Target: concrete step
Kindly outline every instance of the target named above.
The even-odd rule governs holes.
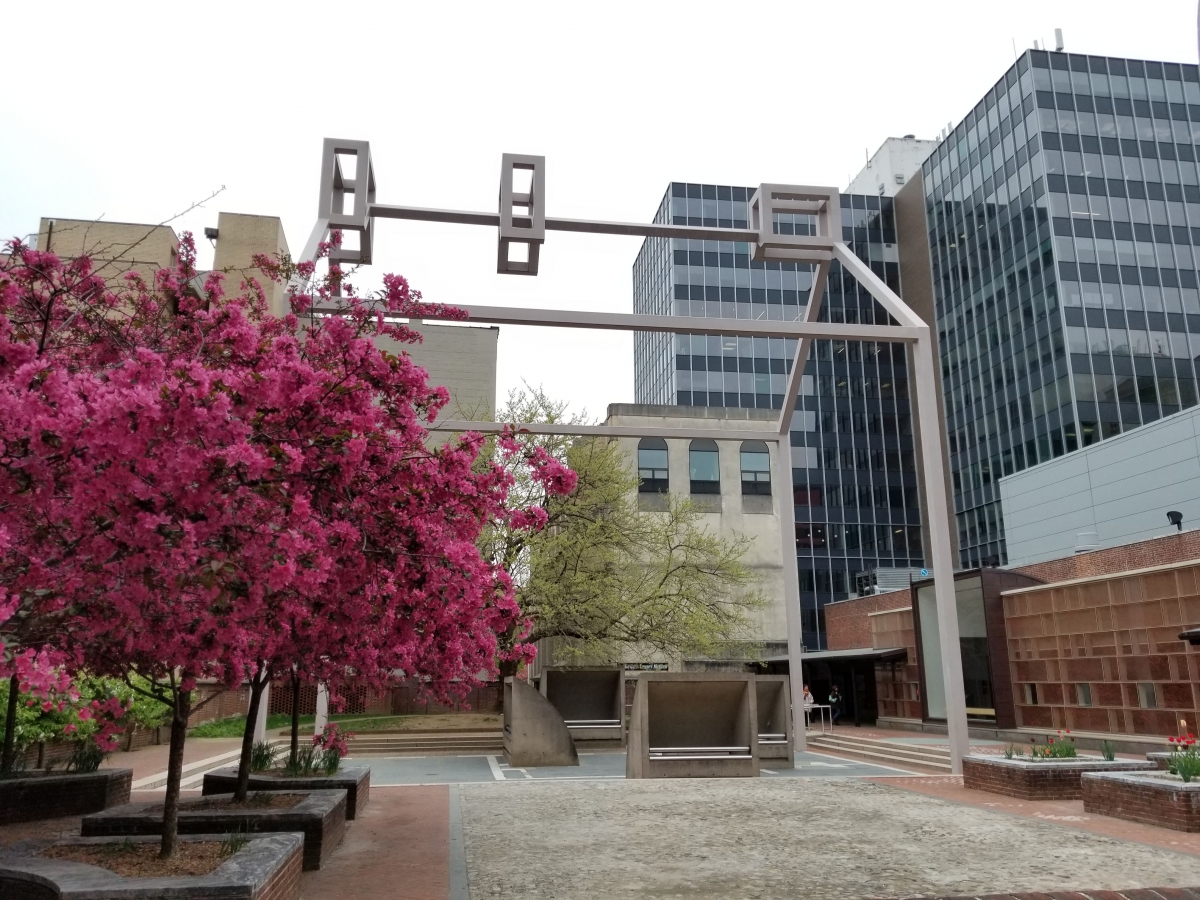
[[[181,788],[185,790],[200,786],[206,773],[232,764],[236,765],[240,761],[241,748],[187,764],[182,767]],[[164,787],[168,779],[168,773],[164,771],[133,782],[130,790],[153,790]],[[287,746],[287,742],[275,741],[275,747]]]
[[[841,755],[858,757],[868,761],[905,768],[915,767],[942,772],[950,772],[951,764],[948,748],[933,746],[909,746],[865,738],[821,735],[808,738],[808,745],[815,750],[824,750]]]
[[[347,741],[348,755],[380,755],[414,753],[451,753],[478,752],[493,753],[503,751],[503,737],[501,731],[468,733],[456,732],[406,734],[362,734]]]

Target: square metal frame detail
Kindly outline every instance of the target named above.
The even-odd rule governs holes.
[[[497,274],[537,275],[540,248],[545,239],[545,157],[504,153],[502,159],[499,205],[499,224]],[[515,192],[514,179],[517,170],[531,171],[531,185],[528,193]],[[510,259],[510,250],[514,244],[527,246],[527,262]],[[519,213],[516,207],[524,207]]]
[[[841,239],[840,194],[837,188],[778,184],[761,184],[752,198],[753,228],[739,229],[551,218],[544,211],[544,158],[504,154],[499,214],[375,204],[368,143],[327,140],[320,213],[300,260],[314,260],[319,242],[330,228],[357,227],[367,232],[374,217],[499,227],[500,253],[506,242],[529,242],[531,265],[518,269],[497,266],[500,273],[536,275],[538,252],[547,230],[635,236],[745,242],[754,245],[755,259],[798,261],[815,264],[813,284],[803,318],[797,321],[741,320],[486,306],[463,306],[470,321],[481,323],[690,334],[792,337],[798,342],[778,419],[767,427],[736,430],[696,427],[522,425],[527,433],[565,436],[707,438],[718,440],[761,440],[774,446],[774,479],[785,502],[793,491],[790,433],[796,399],[812,342],[816,338],[901,342],[909,345],[915,387],[911,401],[916,406],[918,467],[929,528],[953,774],[960,774],[969,747],[945,478],[945,459],[936,399],[937,368],[931,330]],[[894,324],[870,325],[816,321],[833,259],[884,307]],[[803,696],[803,649],[799,603],[799,582],[792,524],[784,515],[780,531],[792,698]],[[329,159],[331,145],[336,151],[359,153],[357,176],[367,177],[367,190],[355,193],[354,215],[346,216],[333,204],[338,170]],[[776,234],[775,215],[797,214],[817,217],[817,235]],[[495,422],[444,420],[432,426],[435,431],[497,433],[505,426]],[[531,196],[512,192],[512,174],[516,165],[534,168]],[[807,736],[801,707],[793,702],[795,749],[805,750]],[[314,315],[339,314],[337,305],[313,309]],[[526,206],[527,215],[514,214],[513,204]],[[360,200],[365,201],[365,220],[359,220]]]
[[[326,223],[326,229],[358,232],[360,245],[357,250],[342,248],[331,251],[330,261],[357,264],[370,264],[372,260],[373,242],[373,218],[368,212],[376,197],[375,179],[368,142],[326,138],[324,142],[318,218]],[[348,178],[344,173],[340,159],[342,155],[355,156],[355,178]],[[346,196],[351,195],[353,201],[351,211],[345,211]]]

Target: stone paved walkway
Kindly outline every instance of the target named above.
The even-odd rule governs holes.
[[[873,782],[850,779],[729,779],[463,785],[460,789],[471,898],[606,900],[610,898],[745,898],[942,896],[984,893],[1200,885],[1200,857],[957,803]]]

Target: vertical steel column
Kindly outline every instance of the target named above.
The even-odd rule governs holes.
[[[777,470],[775,482],[778,486],[779,521],[784,600],[788,644],[789,674],[793,722],[794,750],[806,751],[806,727],[803,700],[803,676],[801,658],[803,648],[799,601],[798,565],[796,552],[792,470],[792,456],[790,442],[790,416],[785,414],[784,420],[789,428],[781,433],[776,444],[776,458]]]
[[[931,332],[926,324],[920,338],[911,346],[918,409],[920,442],[925,490],[925,512],[928,518],[944,686],[949,744],[953,774],[962,774],[962,759],[970,752],[955,589],[949,516],[944,476],[944,458],[938,412],[935,380],[937,371]]]

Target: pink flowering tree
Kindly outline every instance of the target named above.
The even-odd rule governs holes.
[[[417,338],[389,317],[454,312],[427,306],[395,275],[372,297],[358,298],[344,286],[344,316],[307,316],[314,297],[296,291],[288,317],[271,318],[255,285],[234,297],[226,295],[218,274],[197,285],[189,236],[185,238],[178,266],[145,283],[134,276],[120,295],[102,289],[84,264],[65,290],[59,286],[70,266],[16,245],[0,277],[0,291],[20,313],[0,322],[19,347],[16,364],[0,385],[16,418],[0,423],[0,437],[19,447],[25,496],[5,512],[0,527],[37,538],[12,586],[37,598],[39,616],[57,622],[53,647],[101,674],[140,675],[172,712],[162,855],[174,854],[184,742],[194,686],[203,677],[232,686],[249,677],[255,682],[284,660],[325,681],[349,670],[369,680],[397,672],[418,677],[435,693],[465,692],[476,673],[494,671],[498,634],[520,617],[507,574],[481,557],[475,543],[484,524],[502,517],[534,528],[541,516],[504,508],[510,477],[500,465],[479,459],[480,436],[471,434],[431,447],[425,425],[448,399],[407,356],[382,353],[372,341],[379,333],[404,341]],[[531,458],[538,475],[556,486],[569,485],[572,473]],[[316,294],[326,297],[341,277],[335,266]]]

